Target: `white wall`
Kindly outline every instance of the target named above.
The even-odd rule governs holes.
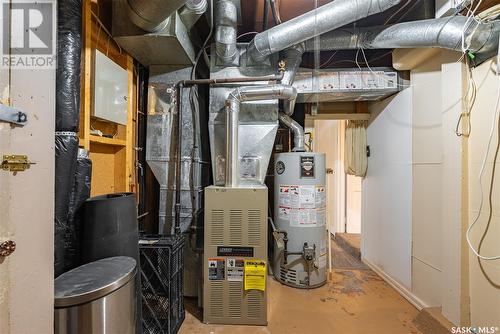
[[[475,80],[479,86],[477,99],[471,115],[472,132],[469,138],[469,204],[470,208],[469,215],[469,224],[473,221],[479,209],[479,202],[480,198],[478,176],[484,154],[486,149],[491,126],[494,121],[494,111],[499,80],[492,70],[495,62],[489,61],[476,68],[473,72]],[[470,252],[470,301],[471,323],[478,326],[500,326],[500,260],[492,261],[481,261],[482,269],[479,265],[478,259]],[[471,235],[473,243],[477,248],[479,241],[485,230],[488,217],[490,211],[488,203],[489,182],[493,166],[496,168],[496,175],[494,184],[492,201],[493,205],[492,219],[481,250],[482,254],[488,256],[500,255],[500,160],[494,165],[493,160],[494,152],[498,137],[497,129],[495,128],[492,144],[483,179],[483,188],[485,204],[480,218]]]
[[[362,198],[362,252],[364,260],[377,267],[406,289],[411,289],[411,247],[412,229],[411,225],[412,173],[412,89],[406,89],[393,97],[370,107],[370,111],[377,115],[367,128],[367,140],[371,150],[367,176],[363,181]]]

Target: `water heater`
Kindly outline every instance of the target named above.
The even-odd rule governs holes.
[[[275,155],[274,212],[274,250],[273,269],[276,279],[283,283],[294,287],[305,288],[312,288],[320,286],[326,282],[327,276],[326,190],[326,178],[325,153],[295,152],[291,153],[280,153]]]

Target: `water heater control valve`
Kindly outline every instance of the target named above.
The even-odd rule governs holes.
[[[307,242],[305,242],[303,248],[303,255],[304,259],[308,262],[311,262],[315,260],[316,246],[315,244],[311,246],[309,246]]]

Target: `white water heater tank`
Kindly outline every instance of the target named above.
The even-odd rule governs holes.
[[[301,288],[311,288],[323,285],[327,279],[326,198],[326,177],[325,154],[308,152],[293,152],[275,154],[274,205],[275,238],[274,245],[274,275],[281,282],[288,285]]]

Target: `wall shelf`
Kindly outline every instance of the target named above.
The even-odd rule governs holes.
[[[125,147],[126,145],[126,141],[124,140],[119,139],[115,138],[101,137],[103,136],[90,135],[90,143],[107,145],[114,146],[118,146]]]
[[[79,139],[79,145],[89,151],[92,162],[92,173],[91,196],[99,195],[117,192],[132,192],[137,191],[135,176],[134,155],[135,122],[137,106],[137,78],[134,72],[134,59],[121,49],[107,32],[110,29],[103,29],[102,25],[106,24],[109,3],[98,0],[83,0],[83,38],[84,45],[82,73],[81,106]],[[127,111],[127,121],[125,125],[104,121],[92,115],[93,93],[93,64],[95,60],[92,56],[94,50],[99,50],[114,62],[127,71],[128,78]],[[113,134],[113,138],[103,137],[91,134],[92,129],[99,130],[106,134]],[[100,17],[92,13],[104,13]]]

